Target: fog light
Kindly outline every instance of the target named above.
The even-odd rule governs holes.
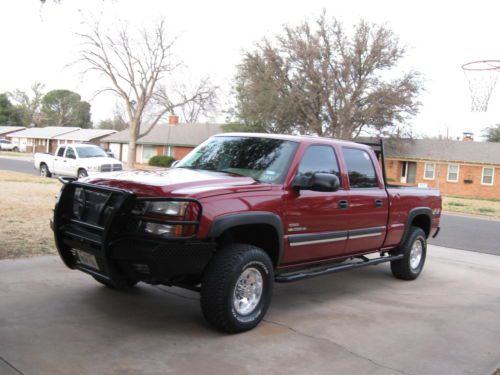
[[[175,226],[171,225],[161,224],[149,222],[144,225],[144,232],[150,234],[166,236],[171,236],[175,235]]]

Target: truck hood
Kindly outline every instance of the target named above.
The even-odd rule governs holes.
[[[249,191],[271,190],[271,185],[259,182],[249,177],[238,176],[233,174],[200,170],[196,170],[181,168],[173,168],[162,170],[136,170],[107,173],[103,173],[82,181],[129,190],[140,196],[187,196],[195,198],[202,198],[212,196]]]
[[[93,157],[89,158],[83,158],[79,159],[80,164],[84,166],[100,166],[106,164],[122,164],[119,160],[109,157]]]

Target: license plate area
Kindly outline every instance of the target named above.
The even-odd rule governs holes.
[[[75,249],[78,261],[80,264],[94,269],[99,270],[99,269],[96,258],[94,255],[84,251]]]

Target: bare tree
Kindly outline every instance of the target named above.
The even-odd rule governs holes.
[[[44,84],[36,82],[31,87],[31,93],[30,93],[17,89],[10,93],[9,96],[14,102],[20,111],[21,113],[22,121],[24,126],[40,126],[42,119],[41,109],[42,99],[44,95]]]
[[[387,73],[395,67],[405,52],[392,31],[383,26],[361,21],[356,25],[352,36],[347,35],[342,24],[335,19],[328,19],[324,13],[313,22],[304,22],[298,26],[285,26],[282,33],[272,40],[263,39],[254,50],[246,53],[239,67],[236,82],[237,105],[235,111],[239,121],[252,126],[263,126],[268,132],[306,133],[346,139],[357,137],[365,131],[382,133],[400,131],[408,119],[417,113],[419,103],[416,99],[421,89],[419,74],[414,71],[400,74],[397,78],[389,79]]]
[[[173,57],[172,48],[176,40],[167,37],[165,20],[160,20],[151,31],[144,29],[140,30],[137,38],[133,38],[126,26],[122,26],[117,33],[109,33],[103,32],[99,24],[89,26],[89,31],[78,35],[82,38],[82,47],[80,51],[80,61],[86,64],[87,68],[84,73],[93,71],[103,75],[107,78],[109,84],[97,93],[110,92],[121,98],[129,126],[129,138],[128,165],[133,166],[135,159],[137,139],[147,134],[161,120],[168,114],[173,114],[187,105],[205,107],[214,100],[215,88],[210,85],[208,79],[202,80],[191,93],[183,91],[173,78],[173,74],[180,71],[182,64]]]

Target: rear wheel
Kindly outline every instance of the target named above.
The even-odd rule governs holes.
[[[221,330],[231,333],[236,333],[252,329],[262,320],[270,304],[274,276],[272,263],[268,255],[261,249],[255,246],[246,244],[230,244],[225,247],[215,254],[207,269],[203,278],[201,293],[201,303],[202,311],[207,321]]]
[[[40,166],[40,176],[43,177],[51,177],[51,174],[47,166],[47,165],[42,163]]]
[[[417,278],[422,271],[426,257],[426,236],[424,231],[418,227],[411,227],[406,239],[404,243],[400,249],[399,253],[405,256],[401,259],[397,260],[391,262],[391,271],[395,277],[404,280],[413,280]]]

